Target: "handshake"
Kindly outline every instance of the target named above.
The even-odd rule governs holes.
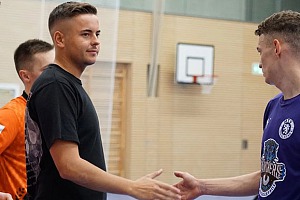
[[[162,172],[162,170],[158,170],[139,179],[134,182],[140,187],[134,187],[136,193],[132,195],[134,197],[140,200],[158,200],[162,199],[167,200],[191,200],[203,195],[228,196],[248,196],[257,195],[258,191],[260,178],[261,174],[260,170],[248,174],[226,178],[204,179],[198,179],[186,172],[182,172],[178,171],[174,172],[175,176],[182,179],[178,183],[171,185],[153,179],[159,176]]]
[[[158,170],[158,171],[151,173],[136,180],[133,194],[131,196],[140,200],[148,200],[152,199],[159,200],[188,200],[193,199],[201,195],[201,191],[197,179],[188,173],[184,172],[174,172],[174,175],[182,179],[181,181],[173,185],[171,185],[155,180],[155,178],[162,174],[162,169]]]

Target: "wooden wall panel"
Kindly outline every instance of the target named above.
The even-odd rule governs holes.
[[[112,69],[111,63],[100,62],[96,62],[94,66],[86,69],[81,78],[84,87],[88,93],[92,100],[97,112],[100,119],[101,131],[101,135],[104,146],[108,146],[108,152],[105,152],[106,156],[107,170],[111,173],[120,176],[125,176],[124,171],[125,167],[124,164],[125,158],[126,126],[126,108],[127,110],[126,101],[127,77],[127,70],[128,68],[126,64],[118,64],[113,72],[114,72],[114,77],[111,77]],[[114,81],[114,86],[112,98],[111,123],[109,138],[109,140],[105,140],[107,131],[109,130],[105,130],[105,121],[101,120],[101,115],[103,120],[103,118],[110,113],[108,100],[110,102],[111,91],[109,86],[111,83],[111,81]]]

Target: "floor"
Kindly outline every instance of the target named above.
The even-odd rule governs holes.
[[[197,200],[253,200],[254,198],[254,196],[248,197],[224,197],[208,196],[203,196],[196,199]],[[135,200],[134,198],[123,195],[109,194],[108,195],[108,200]]]

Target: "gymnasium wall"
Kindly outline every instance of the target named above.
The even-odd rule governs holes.
[[[262,133],[262,118],[264,109],[269,99],[278,93],[277,89],[266,84],[262,76],[252,75],[251,71],[252,63],[259,62],[259,55],[256,50],[258,37],[253,34],[257,24],[169,15],[163,17],[160,40],[159,57],[160,72],[159,79],[158,97],[147,97],[147,65],[150,61],[152,29],[152,15],[148,13],[127,11],[120,11],[119,16],[117,62],[129,64],[129,74],[127,100],[126,130],[126,155],[124,159],[125,176],[133,179],[160,168],[164,168],[165,172],[160,178],[171,183],[176,181],[172,173],[175,170],[187,171],[198,177],[207,178],[233,176],[260,169],[260,140]],[[174,77],[176,62],[176,45],[181,42],[208,45],[213,45],[215,49],[215,73],[218,77],[210,94],[201,94],[201,86],[195,85],[181,85],[174,82]],[[247,148],[243,149],[243,141],[247,142]]]

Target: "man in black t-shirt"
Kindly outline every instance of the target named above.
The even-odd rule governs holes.
[[[89,4],[77,2],[66,2],[56,7],[50,14],[48,24],[55,49],[55,60],[36,81],[32,88],[27,106],[26,117],[26,146],[29,169],[27,174],[33,175],[27,179],[31,181],[28,198],[38,200],[106,200],[106,192],[122,194],[126,194],[138,199],[172,199],[176,200],[181,198],[179,189],[154,179],[161,174],[162,170],[154,172],[134,181],[113,175],[106,172],[98,118],[91,100],[83,88],[80,77],[87,66],[95,63],[99,51],[100,43],[98,39],[100,33],[96,7]]]

